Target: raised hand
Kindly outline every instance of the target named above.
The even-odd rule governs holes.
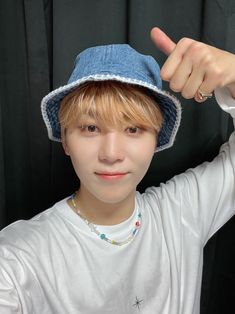
[[[183,38],[176,44],[161,30],[156,27],[151,30],[151,37],[153,41],[160,50],[168,56],[168,57],[161,70],[161,76],[163,80],[168,81],[171,89],[176,92],[180,92],[184,98],[188,99],[193,98],[198,102],[202,102],[207,99],[216,88],[221,87],[227,87],[234,99],[235,97],[235,55],[233,54],[188,38]]]

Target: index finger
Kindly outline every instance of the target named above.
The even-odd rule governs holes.
[[[162,79],[166,81],[170,81],[177,69],[182,63],[185,53],[192,44],[195,41],[191,39],[187,38],[182,38],[175,46],[174,50],[171,53],[168,57],[161,69],[161,75]],[[191,65],[187,65],[190,67],[191,69]]]

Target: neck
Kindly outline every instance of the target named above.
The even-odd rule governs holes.
[[[127,198],[116,203],[106,203],[98,199],[93,195],[92,195],[84,188],[82,186],[76,194],[75,200],[77,208],[81,213],[81,215],[89,221],[97,225],[113,225],[118,224],[128,219],[132,214],[134,210],[135,204],[135,191],[132,192]]]

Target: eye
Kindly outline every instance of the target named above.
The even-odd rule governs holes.
[[[136,134],[140,132],[142,130],[140,128],[135,126],[130,126],[132,127],[129,127],[125,130],[129,133],[132,134]]]
[[[97,131],[99,129],[94,125],[88,125],[87,127],[87,131],[92,133]]]
[[[80,128],[82,132],[92,133],[96,133],[99,132],[99,128],[95,125],[91,125],[93,124],[89,125],[82,125]]]

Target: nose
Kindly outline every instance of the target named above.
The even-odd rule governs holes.
[[[124,142],[123,135],[119,133],[121,132],[115,131],[111,132],[108,132],[104,135],[100,146],[99,153],[99,159],[103,162],[110,163],[110,164],[114,163],[118,161],[122,161],[124,158]]]

